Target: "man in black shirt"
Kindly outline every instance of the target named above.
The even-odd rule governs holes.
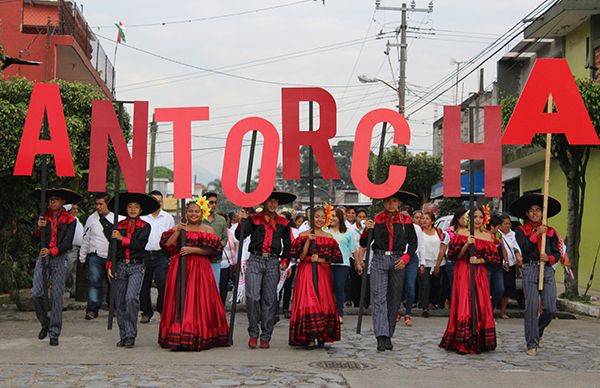
[[[510,212],[515,216],[525,220],[525,224],[517,228],[515,233],[517,242],[521,250],[523,258],[523,289],[525,300],[525,310],[524,314],[525,334],[527,345],[527,354],[531,356],[537,355],[537,349],[544,346],[542,337],[545,329],[553,319],[556,312],[556,288],[553,265],[560,260],[561,254],[559,247],[559,240],[557,232],[551,227],[542,224],[543,194],[526,194],[510,205]],[[547,217],[552,217],[560,212],[561,206],[558,200],[549,196]],[[540,265],[545,265],[543,285],[543,289],[541,293],[542,313],[538,316],[540,294],[538,288]],[[542,236],[545,232],[546,240],[545,251],[541,253]]]
[[[384,211],[376,215],[374,221],[369,219],[359,241],[363,248],[367,248],[369,230],[372,230],[373,238],[371,247],[372,251],[372,261],[370,271],[370,282],[371,302],[373,314],[373,328],[377,341],[377,351],[393,350],[391,339],[395,330],[397,313],[400,306],[403,286],[404,269],[417,249],[417,238],[411,218],[400,213],[399,209],[402,202],[416,198],[415,194],[400,191],[383,200]],[[363,264],[359,263],[359,268],[364,271]]]
[[[245,236],[250,236],[249,250],[250,254],[245,275],[246,302],[249,325],[248,329],[249,337],[248,346],[252,349],[257,347],[258,338],[260,334],[260,347],[266,349],[270,347],[269,343],[272,335],[277,305],[277,286],[280,276],[280,270],[286,269],[289,263],[289,255],[291,247],[290,228],[289,223],[285,217],[277,215],[276,210],[279,205],[293,202],[297,196],[292,194],[274,191],[264,203],[262,212],[248,216],[245,212],[241,213],[241,219],[235,233],[238,240],[243,241]],[[240,236],[242,227],[244,237]]]
[[[121,215],[125,215],[126,219],[119,222],[116,229],[105,218],[101,219],[105,235],[110,242],[111,238],[116,246],[116,267],[112,268],[112,261],[108,259],[106,266],[109,279],[114,282],[114,300],[120,339],[116,346],[130,348],[134,346],[137,335],[137,321],[140,305],[139,296],[145,271],[144,262],[146,245],[150,235],[151,225],[140,219],[140,216],[152,213],[160,208],[159,201],[148,195],[139,193],[122,193],[120,197],[119,209],[115,209],[115,199],[110,200],[108,209]]]

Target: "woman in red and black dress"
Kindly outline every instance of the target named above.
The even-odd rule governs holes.
[[[456,262],[454,273],[454,281],[450,315],[446,330],[439,346],[448,350],[453,350],[462,354],[477,353],[496,349],[496,333],[490,297],[490,291],[485,263],[498,260],[497,242],[491,240],[495,238],[485,229],[484,221],[486,214],[482,208],[477,208],[474,213],[475,236],[469,236],[469,230],[465,228],[460,228],[450,242],[447,254]],[[475,278],[476,333],[472,333],[471,291],[470,264],[474,266]],[[474,245],[474,251],[469,249]]]
[[[219,238],[211,227],[202,224],[202,211],[198,203],[192,202],[187,205],[186,218],[188,224],[178,224],[175,228],[164,233],[161,239],[161,248],[170,254],[171,258],[166,281],[163,312],[161,317],[158,343],[163,347],[178,350],[192,350],[197,351],[217,346],[228,346],[228,333],[229,329],[224,308],[222,303],[211,267],[211,263],[215,256],[221,253],[223,248]],[[180,255],[186,255],[186,274],[187,278],[183,319],[180,319],[180,296],[178,276],[180,260]],[[186,246],[181,247],[180,231],[186,230]]]
[[[309,231],[303,232],[293,243],[290,255],[299,261],[294,288],[290,325],[289,346],[304,346],[308,349],[313,349],[316,341],[321,347],[326,342],[340,341],[340,323],[334,299],[330,263],[342,263],[342,255],[337,242],[331,234],[321,231],[327,222],[324,208],[316,208],[314,215],[314,234]],[[313,284],[312,263],[317,263],[317,273],[318,280],[317,293]],[[310,248],[314,241],[314,251]]]

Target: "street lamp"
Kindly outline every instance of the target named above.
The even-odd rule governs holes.
[[[382,79],[369,77],[363,74],[362,75],[358,75],[358,80],[362,83],[375,83],[380,82],[386,85],[392,89],[396,92],[398,92],[398,88],[395,87]]]

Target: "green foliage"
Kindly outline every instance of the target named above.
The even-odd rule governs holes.
[[[32,239],[33,222],[39,211],[39,204],[31,196],[32,191],[40,185],[41,155],[36,158],[32,177],[16,177],[12,175],[27,112],[33,83],[25,78],[13,78],[0,81],[0,178],[2,182],[0,193],[0,292],[30,286],[30,279],[38,248]],[[93,196],[87,193],[87,183],[89,164],[89,148],[91,121],[91,108],[92,100],[106,98],[95,88],[87,84],[59,81],[60,91],[66,121],[75,173],[74,178],[62,178],[56,177],[54,161],[48,156],[48,186],[67,187],[85,195],[79,206],[84,211],[93,209]],[[124,132],[127,140],[131,138],[131,126],[126,115]],[[113,153],[109,153],[109,171],[113,171],[116,164]]]
[[[174,178],[174,174],[173,170],[169,169],[168,167],[162,166],[155,166],[154,169],[154,176],[155,180],[157,178],[161,179],[166,178],[170,181],[172,182]],[[150,171],[149,169],[147,173],[149,175]]]
[[[426,153],[413,154],[409,152],[404,154],[402,148],[397,146],[393,146],[385,150],[382,158],[381,183],[387,179],[390,165],[398,165],[407,167],[407,172],[405,181],[402,187],[403,190],[415,193],[419,196],[420,204],[428,200],[430,196],[432,186],[442,178],[442,166],[441,159],[430,155]],[[375,183],[376,169],[376,157],[372,157],[370,161],[369,172],[370,179]]]
[[[518,100],[518,98],[514,96],[509,96],[500,101],[500,104],[502,112],[502,125],[503,133],[507,126],[510,118]]]

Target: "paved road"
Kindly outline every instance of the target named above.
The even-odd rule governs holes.
[[[89,387],[112,386],[294,386],[355,387],[410,386],[428,387],[461,386],[539,386],[600,387],[600,321],[592,319],[555,320],[548,329],[545,348],[534,358],[525,356],[522,319],[515,319],[498,321],[498,350],[482,355],[461,356],[441,350],[437,346],[446,324],[446,318],[415,318],[415,326],[411,328],[400,327],[394,340],[395,348],[392,352],[377,353],[371,329],[371,318],[367,317],[363,324],[363,335],[355,334],[356,316],[347,316],[341,342],[328,346],[323,350],[290,349],[287,345],[288,325],[285,319],[276,326],[271,350],[250,350],[246,348],[245,315],[239,314],[234,346],[193,353],[168,351],[160,348],[156,343],[158,324],[156,320],[141,326],[135,349],[116,349],[117,333],[106,331],[106,311],[98,320],[84,321],[82,311],[66,311],[60,346],[55,348],[36,338],[39,326],[33,314],[0,309],[0,386],[74,386]]]

